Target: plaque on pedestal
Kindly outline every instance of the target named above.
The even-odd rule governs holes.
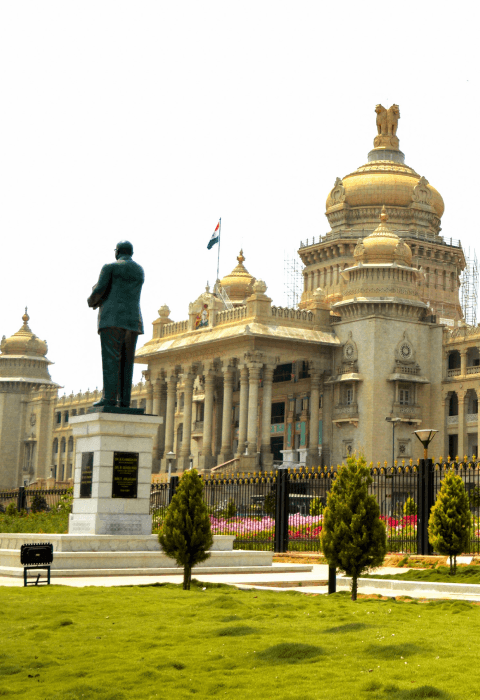
[[[92,494],[93,461],[94,456],[94,452],[82,452],[82,457],[80,483],[80,498],[91,498]]]
[[[112,490],[112,498],[137,498],[138,471],[139,461],[139,454],[131,452],[114,452]]]

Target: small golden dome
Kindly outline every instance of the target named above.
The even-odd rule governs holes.
[[[46,342],[39,339],[31,330],[28,325],[29,317],[25,307],[25,313],[22,317],[23,323],[22,327],[13,335],[7,339],[3,337],[0,348],[3,355],[10,355],[23,356],[27,355],[34,356],[45,356],[48,350]]]
[[[227,293],[232,302],[242,302],[253,293],[253,286],[255,279],[247,270],[243,265],[245,258],[243,255],[243,250],[241,250],[239,255],[237,258],[238,263],[231,273],[223,278],[220,283],[222,287]]]
[[[359,240],[355,249],[354,254],[356,261],[366,264],[399,263],[407,266],[411,266],[412,260],[412,253],[410,247],[399,237],[394,232],[390,230],[386,224],[388,217],[385,206],[383,206],[380,216],[380,224],[374,232],[362,240]]]

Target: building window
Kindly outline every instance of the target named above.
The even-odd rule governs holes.
[[[65,411],[64,416],[64,423],[67,424],[68,424],[69,420],[69,412],[67,411]]]
[[[279,365],[274,369],[272,383],[288,382],[293,380],[293,367],[292,363],[285,364]]]
[[[353,388],[350,384],[349,386],[345,387],[344,394],[344,403],[347,405],[352,405],[354,400],[354,395]]]
[[[68,453],[73,452],[73,437],[69,437],[68,444]]]
[[[407,385],[400,385],[399,390],[399,404],[402,405],[409,405],[411,402],[411,397],[412,399],[411,392],[412,394],[410,387]]]
[[[450,396],[449,403],[449,416],[457,416],[458,414],[458,398],[456,393],[455,392]]]
[[[61,444],[61,452],[64,453],[65,453],[66,449],[66,442],[64,438],[63,437]]]
[[[61,414],[60,412],[56,412],[56,424],[59,425],[61,424]]]
[[[53,453],[56,454],[58,453],[58,441],[59,440],[55,439],[53,445]]]
[[[271,424],[280,424],[285,422],[285,404],[282,400],[282,402],[276,402],[272,403],[271,412]]]

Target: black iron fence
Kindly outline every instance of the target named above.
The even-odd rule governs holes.
[[[334,468],[292,468],[250,475],[204,478],[204,497],[209,513],[214,534],[234,536],[234,547],[238,549],[273,550],[277,552],[297,551],[312,552],[321,550],[320,536],[328,493],[336,477]],[[370,471],[372,480],[368,491],[376,497],[386,529],[389,552],[427,554],[432,552],[428,539],[428,518],[446,472],[452,469],[462,478],[469,497],[471,515],[470,542],[467,554],[480,554],[480,461],[433,463],[429,460],[420,460],[418,464],[371,466]],[[0,492],[0,512],[4,511],[9,503],[14,503],[17,509],[50,511],[56,508],[61,498],[69,493],[67,489],[31,490],[22,488]],[[158,532],[162,525],[169,504],[178,484],[178,476],[172,476],[169,482],[152,484],[150,502],[154,532]]]
[[[28,512],[37,512],[42,511],[47,512],[56,509],[62,497],[72,493],[69,489],[64,488],[44,489],[31,489],[20,487],[16,489],[0,491],[0,513],[5,511],[9,504],[13,503],[18,511],[26,510]]]

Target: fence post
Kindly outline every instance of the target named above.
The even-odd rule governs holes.
[[[170,506],[170,504],[177,488],[178,487],[179,477],[177,476],[171,476],[169,486],[169,491],[168,502]]]
[[[336,568],[333,566],[329,566],[328,573],[328,594],[332,594],[336,592]]]
[[[26,500],[25,495],[25,487],[21,486],[20,485],[18,489],[17,502],[17,511],[19,512],[24,509],[26,504],[25,503]]]
[[[288,481],[288,472],[285,468],[278,471],[276,486],[275,526],[275,532],[274,551],[278,553],[288,552],[288,508],[289,504]]]
[[[421,459],[419,467],[417,501],[417,554],[427,555],[433,553],[433,549],[429,542],[428,533],[428,521],[434,498],[433,468],[431,459]]]

